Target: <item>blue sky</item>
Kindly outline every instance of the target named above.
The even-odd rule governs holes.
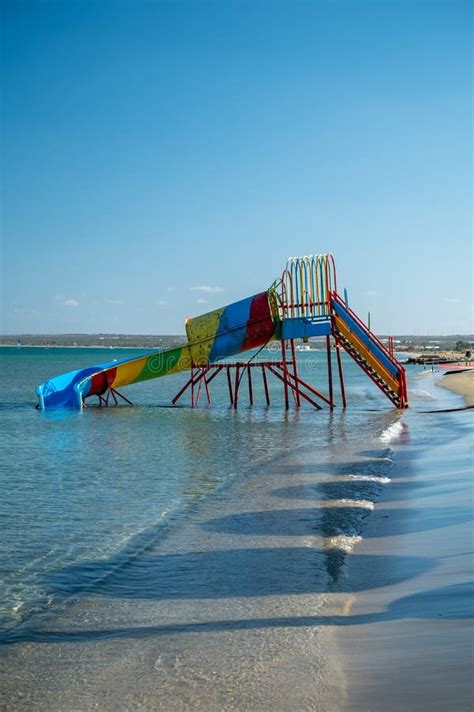
[[[3,0],[3,166],[2,211],[3,332],[77,332],[182,333],[184,319],[265,289],[282,272],[287,256],[332,251],[337,260],[339,283],[349,289],[351,305],[364,316],[370,308],[374,330],[387,333],[466,333],[472,331],[471,152],[471,4],[463,1],[244,2],[37,1]]]

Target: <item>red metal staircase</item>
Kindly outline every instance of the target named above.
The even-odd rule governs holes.
[[[395,406],[402,409],[408,407],[408,403],[405,370],[393,355],[385,346],[368,328],[336,292],[331,292],[331,314],[333,335],[336,341],[353,359],[364,371],[386,396],[393,402]]]

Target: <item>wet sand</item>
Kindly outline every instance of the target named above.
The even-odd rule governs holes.
[[[474,609],[472,527],[472,416],[470,410],[441,415],[427,414],[410,418],[406,441],[396,445],[395,465],[391,473],[391,483],[385,488],[365,531],[364,540],[349,559],[346,573],[353,589],[357,589],[356,581],[367,581],[369,576],[375,584],[363,592],[347,595],[344,602],[345,614],[336,635],[339,647],[339,658],[346,689],[344,712],[399,712],[406,710],[413,712],[468,712],[474,707],[474,685],[472,675],[474,659]],[[425,564],[424,568],[415,565],[410,576],[401,576],[406,567],[407,555]],[[370,571],[365,561],[380,560],[379,569]],[[423,428],[437,430],[423,441]],[[400,518],[401,511],[409,512],[408,517]]]
[[[466,405],[474,406],[474,370],[458,373],[453,373],[445,375],[438,383],[438,385],[464,397]]]

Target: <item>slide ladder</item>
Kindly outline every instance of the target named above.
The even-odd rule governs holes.
[[[369,329],[336,292],[331,292],[332,330],[335,339],[381,390],[398,408],[407,408],[408,404],[405,370],[384,345]]]

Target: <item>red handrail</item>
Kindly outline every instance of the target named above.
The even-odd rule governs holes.
[[[363,329],[380,348],[389,359],[393,365],[397,366],[399,369],[404,371],[404,368],[396,358],[392,356],[386,347],[375,334],[373,334],[357,315],[345,302],[340,296],[340,295],[333,291],[330,296],[341,305],[350,315],[358,325],[362,327]]]

